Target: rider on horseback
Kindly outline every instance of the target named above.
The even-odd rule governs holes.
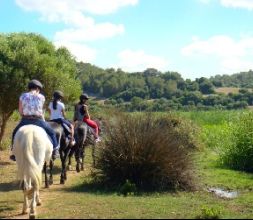
[[[64,97],[64,96],[63,92],[59,91],[55,91],[53,95],[53,100],[54,101],[50,102],[48,109],[50,114],[50,120],[59,124],[61,124],[67,137],[70,139],[70,145],[73,146],[75,145],[74,134],[74,127],[69,121],[65,119],[65,106],[62,100]]]
[[[99,130],[98,126],[96,122],[90,119],[90,115],[88,109],[87,100],[88,102],[89,98],[87,94],[82,94],[80,97],[80,101],[75,107],[74,122],[78,121],[82,121],[86,123],[86,124],[91,127],[95,130],[94,137],[95,135],[95,140],[96,142],[100,142],[101,140],[99,136]]]
[[[22,118],[20,122],[14,130],[13,132],[11,149],[11,151],[13,147],[13,143],[15,135],[19,129],[23,126],[32,124],[40,127],[44,129],[50,138],[53,145],[54,150],[53,153],[53,157],[56,157],[58,154],[59,145],[54,131],[48,124],[44,119],[44,113],[43,108],[45,101],[45,96],[40,93],[43,87],[43,85],[37,80],[31,80],[28,85],[28,88],[29,92],[24,93],[20,96],[19,101],[19,112]],[[10,159],[15,161],[15,156],[11,154]]]

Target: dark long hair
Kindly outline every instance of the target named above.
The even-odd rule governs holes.
[[[53,109],[56,110],[57,108],[57,103],[60,99],[60,97],[54,97],[53,100]]]
[[[57,108],[57,102],[62,98],[63,98],[64,95],[63,94],[61,91],[55,91],[53,95],[53,109],[56,110]]]

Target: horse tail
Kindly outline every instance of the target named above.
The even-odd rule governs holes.
[[[18,136],[17,134],[17,139],[16,143],[21,146],[16,146],[17,151],[16,155],[20,155],[17,158],[17,162],[19,163],[18,168],[18,176],[21,181],[22,184],[23,180],[25,182],[31,180],[34,190],[39,190],[40,186],[41,186],[42,180],[41,170],[39,166],[36,162],[35,160],[33,148],[34,140],[34,132],[20,132]]]

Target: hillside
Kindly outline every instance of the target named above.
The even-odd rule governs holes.
[[[213,77],[210,78],[211,82],[215,85],[213,86],[222,87],[227,87],[246,88],[252,88],[253,86],[253,71],[251,70],[247,72],[244,72],[238,73],[231,75],[217,75]]]
[[[107,100],[104,105],[114,106],[129,111],[167,111],[172,109],[177,110],[202,109],[200,110],[219,109],[237,109],[246,108],[253,104],[253,94],[251,90],[243,90],[243,88],[250,88],[251,82],[253,83],[253,72],[251,71],[230,76],[216,76],[209,79],[203,77],[195,80],[183,79],[179,73],[170,71],[164,72],[151,68],[141,72],[130,73],[122,71],[121,69],[103,69],[87,63],[77,63],[78,72],[78,76],[82,83],[84,91],[97,97],[102,97]],[[147,100],[155,100],[152,103]]]

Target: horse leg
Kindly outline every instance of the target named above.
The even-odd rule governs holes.
[[[29,209],[28,205],[29,207],[28,201],[28,197],[25,190],[26,188],[26,184],[27,184],[25,179],[24,179],[21,184],[21,187],[23,191],[24,196],[23,211],[22,213],[23,215],[28,214],[28,207]]]
[[[25,186],[23,186],[24,199],[23,210],[22,214],[24,214],[22,215],[28,214],[28,210],[29,206],[28,202],[29,200],[28,201],[28,196],[26,192],[25,191]],[[23,184],[25,185],[25,181]]]
[[[32,199],[31,204],[29,218],[31,219],[35,219],[36,217],[36,205],[37,207],[36,200],[37,194],[35,190],[33,189]]]
[[[81,171],[84,171],[84,163],[85,153],[86,147],[84,147],[81,152]]]
[[[50,172],[49,185],[53,185],[53,170],[54,162],[52,158],[50,161]]]
[[[80,170],[80,149],[78,148],[75,153],[76,163],[77,163],[76,166],[76,170],[79,174]]]
[[[44,167],[45,181],[45,188],[49,188],[49,185],[47,173],[47,162],[44,163]]]
[[[65,170],[64,166],[65,166],[64,162],[65,158],[64,153],[61,149],[60,151],[60,155],[61,163],[62,167],[60,180],[60,184],[65,184],[64,171]]]
[[[72,156],[70,153],[68,160],[69,158],[68,167],[69,172],[72,168],[71,164],[72,164],[71,158],[72,160],[71,156]]]
[[[72,157],[74,153],[75,152],[71,149],[68,159],[69,159],[68,168],[69,171],[72,170]]]
[[[95,145],[96,144],[92,145],[92,151],[93,165],[94,169],[96,164],[95,162],[97,162],[95,160],[95,155],[96,157],[95,152]]]
[[[71,148],[68,148],[67,151],[64,162],[64,177],[66,181],[67,179],[67,165],[66,167],[67,160],[69,157],[71,150]]]
[[[37,190],[36,193],[36,202],[37,206],[41,206],[42,204],[39,193],[39,190]]]

